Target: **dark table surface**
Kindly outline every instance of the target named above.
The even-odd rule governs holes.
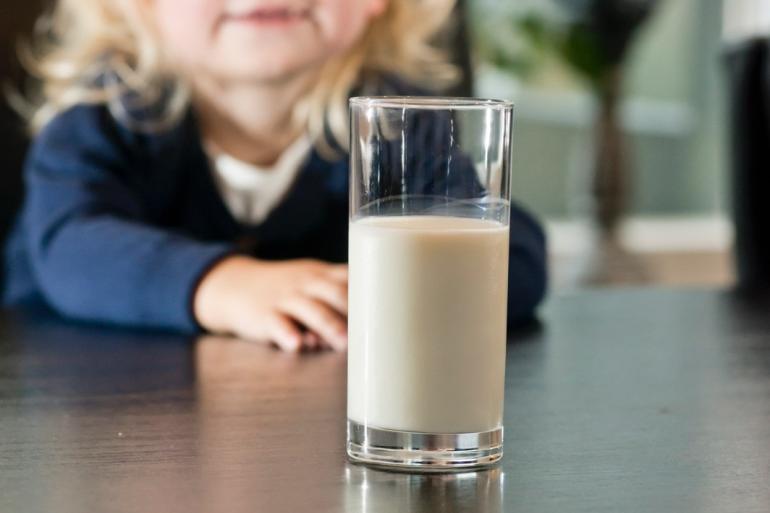
[[[544,311],[541,329],[513,337],[508,346],[505,418],[505,456],[500,467],[485,472],[430,476],[387,473],[349,464],[345,459],[345,355],[328,353],[297,357],[243,342],[215,338],[187,339],[178,336],[71,325],[43,315],[7,311],[0,322],[0,511],[103,512],[313,512],[480,511],[767,512],[770,505],[770,305],[744,303],[723,292],[704,290],[674,291],[652,290],[587,292],[552,299]]]

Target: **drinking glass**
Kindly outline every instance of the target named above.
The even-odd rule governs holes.
[[[351,99],[349,270],[348,425],[347,453],[352,461],[418,471],[460,470],[493,464],[503,456],[502,420],[506,340],[512,111],[510,101],[421,97],[359,97]]]

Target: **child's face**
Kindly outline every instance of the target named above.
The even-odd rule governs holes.
[[[152,0],[152,8],[156,24],[165,49],[175,65],[188,73],[208,75],[218,80],[236,80],[280,81],[305,70],[312,69],[333,56],[351,47],[363,33],[372,18],[383,12],[388,0]]]

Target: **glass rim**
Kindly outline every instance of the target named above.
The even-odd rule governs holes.
[[[511,110],[514,105],[513,101],[497,99],[442,96],[356,96],[349,99],[350,106],[358,106],[388,108],[441,109],[482,109]]]

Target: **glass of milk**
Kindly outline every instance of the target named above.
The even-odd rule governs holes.
[[[495,464],[503,456],[503,400],[506,341],[512,106],[508,101],[421,97],[358,97],[350,100],[351,126],[350,163],[348,413],[347,452],[352,461],[418,471],[461,470]]]

